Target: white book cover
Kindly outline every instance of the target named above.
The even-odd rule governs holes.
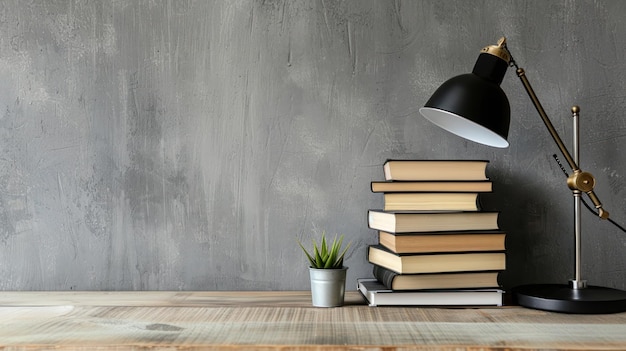
[[[475,306],[502,306],[503,296],[504,291],[500,289],[461,289],[396,291],[387,289],[386,287],[375,279],[363,279],[357,279],[357,289],[363,296],[370,306]]]

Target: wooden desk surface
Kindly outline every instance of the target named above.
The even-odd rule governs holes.
[[[626,313],[607,315],[569,315],[544,312],[517,307],[461,309],[402,307],[366,307],[359,294],[353,291],[347,293],[345,306],[338,308],[315,308],[311,306],[309,291],[296,292],[0,292],[0,350],[70,349],[75,350],[162,350],[246,349],[251,350],[325,350],[341,348],[355,350],[527,350],[550,349],[579,350],[626,350]]]

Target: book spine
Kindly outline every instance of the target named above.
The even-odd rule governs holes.
[[[394,278],[399,274],[397,273],[396,273],[383,267],[373,264],[374,268],[373,269],[373,276],[382,284],[388,289],[392,289],[393,283]]]

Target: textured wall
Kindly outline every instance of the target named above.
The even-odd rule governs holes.
[[[367,228],[366,210],[382,206],[382,195],[369,192],[369,181],[382,179],[382,163],[389,158],[489,158],[489,173],[496,191],[484,198],[485,208],[502,210],[501,225],[508,233],[508,271],[500,277],[506,286],[535,281],[564,281],[572,277],[572,201],[563,176],[551,156],[556,149],[512,71],[502,84],[512,103],[511,148],[502,150],[471,143],[440,130],[418,116],[418,110],[438,85],[451,76],[470,71],[480,49],[506,34],[514,57],[526,73],[568,146],[571,139],[570,106],[582,106],[582,167],[598,176],[597,192],[616,221],[626,224],[626,122],[622,116],[626,103],[626,21],[626,1],[363,1],[135,0],[121,1],[1,0],[0,9],[0,288],[5,290],[136,289],[309,289],[306,262],[295,242],[321,230],[344,233],[355,247],[348,259],[350,290],[355,278],[372,274],[365,256],[367,244],[376,243],[375,232]],[[626,234],[584,212],[585,276],[593,283],[626,289]]]

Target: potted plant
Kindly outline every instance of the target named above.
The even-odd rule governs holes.
[[[312,299],[312,304],[317,307],[334,307],[343,305],[344,301],[346,274],[348,267],[343,266],[343,259],[350,245],[350,242],[342,251],[343,239],[343,235],[334,238],[332,242],[326,239],[325,231],[323,231],[319,245],[314,239],[313,242],[313,249],[310,253],[299,240],[298,243],[304,252],[310,263],[309,267]]]

